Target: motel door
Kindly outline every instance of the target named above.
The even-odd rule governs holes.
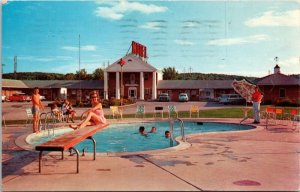
[[[128,94],[129,98],[137,98],[137,88],[135,87],[129,87],[128,90]]]

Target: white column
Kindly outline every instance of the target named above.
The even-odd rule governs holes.
[[[108,99],[108,77],[107,79],[108,75],[108,74],[105,70],[104,72],[104,99]]]
[[[143,72],[140,72],[140,100],[144,100],[144,77]]]
[[[119,72],[116,72],[116,99],[120,99],[120,85]]]
[[[152,98],[153,100],[157,98],[157,94],[156,79],[156,72],[153,72],[153,76],[152,89]]]

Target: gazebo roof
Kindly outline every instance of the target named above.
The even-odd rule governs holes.
[[[123,66],[123,72],[154,72],[158,70],[152,66],[148,63],[144,61],[139,57],[133,54],[130,54],[125,56],[121,59],[125,60],[126,64],[124,65]],[[118,60],[110,65],[104,70],[107,72],[119,72],[121,71],[121,67]]]

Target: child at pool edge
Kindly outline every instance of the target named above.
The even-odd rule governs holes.
[[[171,137],[170,131],[165,131],[165,136],[166,138],[170,138],[170,135]]]
[[[57,105],[58,104],[54,104],[52,107],[52,110],[51,111],[57,120],[60,121],[62,120],[62,113],[59,109]]]
[[[144,126],[140,126],[139,129],[139,133],[143,136],[147,136],[147,133],[145,131],[145,127]]]
[[[90,94],[91,101],[92,107],[93,108],[89,109],[83,113],[87,113],[87,117],[81,121],[78,125],[74,125],[70,124],[69,127],[75,130],[75,129],[79,129],[87,126],[96,125],[106,124],[106,118],[104,117],[104,113],[103,111],[101,102],[99,100],[98,92],[96,91],[92,91]]]

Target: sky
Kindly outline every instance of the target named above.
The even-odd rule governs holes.
[[[98,68],[104,68],[123,57],[129,50],[132,40],[147,46],[148,63],[160,70],[169,67],[174,67],[179,73],[186,72],[213,73],[259,77],[272,73],[276,63],[281,67],[281,72],[288,75],[300,73],[300,0],[264,1],[196,1],[158,1],[131,1],[127,0],[115,1],[8,1],[1,6],[2,12],[2,66],[3,73],[14,73],[14,57],[17,56],[17,72],[34,72],[75,73],[80,69],[85,69],[89,74]]]

